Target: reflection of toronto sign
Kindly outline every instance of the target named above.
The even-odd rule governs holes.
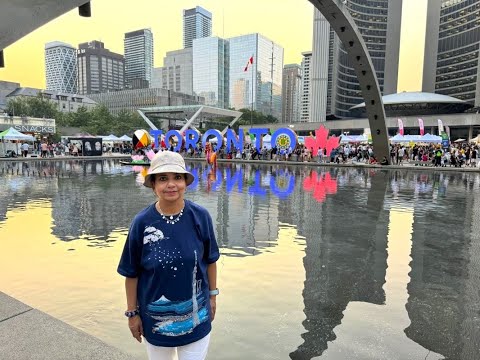
[[[219,191],[224,185],[226,193],[229,194],[234,191],[241,193],[245,190],[250,194],[257,196],[266,196],[269,192],[281,199],[285,199],[289,197],[294,190],[296,185],[295,174],[285,169],[276,170],[267,175],[263,174],[260,169],[256,169],[251,172],[240,168],[235,170],[229,167],[223,169],[210,167],[205,172],[195,166],[188,169],[194,176],[195,180],[189,187],[196,188],[200,186],[206,186],[206,191]],[[304,192],[310,192],[315,200],[321,203],[325,201],[328,195],[332,195],[337,193],[337,180],[331,177],[330,172],[322,173],[312,170],[304,179],[302,184]],[[141,177],[137,181],[142,184],[147,171],[142,167],[133,167],[134,171],[144,172]]]
[[[166,144],[172,143],[173,138],[184,139],[184,148],[196,147],[201,140],[201,145],[204,147],[209,138],[213,137],[217,139],[217,144],[222,144],[224,141],[224,137],[217,129],[209,129],[200,137],[199,133],[191,129],[187,129],[183,135],[177,130],[171,130],[166,133],[164,140]],[[322,126],[315,132],[316,137],[310,136],[305,138],[305,145],[308,149],[313,148],[314,157],[317,153],[319,148],[326,150],[328,156],[333,148],[338,147],[340,138],[336,137],[328,137],[328,129]],[[290,149],[294,149],[297,143],[297,138],[295,132],[288,128],[279,128],[271,136],[270,142],[272,147],[276,146],[279,151],[286,151]],[[240,128],[237,135],[232,129],[227,129],[225,136],[225,146],[228,153],[232,150],[232,146],[237,150],[243,150],[245,135],[243,129]],[[269,128],[250,128],[247,133],[254,136],[256,149],[260,152],[262,145],[262,140],[265,135],[269,134]],[[159,145],[159,139],[163,135],[163,130],[150,130],[150,134],[154,139],[156,149]],[[174,150],[178,152],[182,149],[182,142],[177,140]]]
[[[55,127],[51,126],[45,126],[25,125],[14,125],[15,130],[22,132],[26,132],[45,133],[55,133]]]

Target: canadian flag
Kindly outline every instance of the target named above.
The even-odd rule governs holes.
[[[253,64],[253,59],[254,61],[253,54],[249,59],[245,68],[244,67],[244,72],[248,71],[249,65],[252,64]]]

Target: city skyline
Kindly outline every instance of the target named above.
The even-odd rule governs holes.
[[[106,47],[114,52],[123,53],[123,33],[143,28],[151,28],[155,41],[155,67],[159,67],[167,51],[182,49],[183,31],[182,15],[184,9],[200,6],[213,13],[212,36],[226,38],[258,32],[285,48],[284,64],[295,63],[300,64],[302,56],[301,52],[312,50],[313,7],[308,1],[286,0],[280,6],[272,0],[257,2],[251,0],[227,5],[217,0],[210,0],[194,2],[184,1],[159,5],[151,0],[138,0],[135,7],[122,6],[115,10],[115,16],[112,15],[113,0],[92,2],[92,18],[79,18],[77,10],[73,10],[36,30],[5,49],[5,68],[0,69],[0,80],[20,82],[22,86],[45,88],[45,65],[43,59],[44,44],[51,41],[60,41],[68,43],[75,47],[82,42],[97,40],[104,42]],[[420,90],[422,86],[424,39],[426,20],[426,0],[404,0],[400,56],[399,91],[411,91]],[[282,24],[289,24],[287,33]]]

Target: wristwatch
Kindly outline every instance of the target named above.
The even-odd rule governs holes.
[[[133,317],[137,315],[139,315],[139,311],[140,310],[136,309],[132,311],[125,311],[125,316],[129,318]]]
[[[209,290],[209,295],[211,296],[215,296],[219,295],[219,289],[217,288],[213,290]]]

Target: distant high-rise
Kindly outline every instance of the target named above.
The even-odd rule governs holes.
[[[193,69],[192,56],[192,48],[187,48],[168,52],[164,58],[163,67],[155,68],[153,71],[153,78],[151,87],[157,88],[161,88],[190,95],[193,95],[192,73]]]
[[[326,37],[325,28],[326,23],[316,8],[314,18],[315,23],[313,37],[313,56],[320,52],[322,58],[317,60],[313,59],[312,65],[316,67],[312,72],[312,76],[319,80],[322,85],[312,83],[311,105],[314,110],[314,116],[318,118],[319,113],[329,113],[346,117],[350,116],[349,108],[364,101],[355,71],[349,60],[344,46],[340,41],[337,35],[330,28],[330,34]],[[364,40],[376,71],[380,89],[383,95],[397,93],[400,39],[402,4],[402,0],[388,0],[376,1],[374,10],[371,0],[349,0],[345,5],[353,18]],[[325,103],[325,96],[323,92],[325,79],[327,73],[328,93]],[[325,61],[325,54],[321,51],[322,47],[329,47],[328,61]],[[316,121],[312,116],[311,121]]]
[[[283,48],[279,45],[257,33],[253,33],[228,39],[229,43],[230,59],[229,90],[230,88],[230,106],[238,110],[244,108],[249,109],[253,107],[254,110],[259,111],[266,115],[272,115],[281,121],[282,100]],[[252,58],[253,63],[248,62]]]
[[[301,66],[297,64],[289,64],[284,66],[283,72],[282,95],[282,123],[289,123],[298,122],[300,118],[300,105],[301,95],[302,73]]]
[[[311,91],[310,85],[312,52],[308,51],[309,52],[303,52],[302,55],[303,56],[301,65],[302,71],[301,93],[300,110],[300,122],[310,122],[310,107]]]
[[[428,0],[427,25],[426,31],[422,89],[426,92],[433,92],[455,97],[468,102],[476,106],[480,106],[480,88],[476,85],[479,80],[480,32],[479,28],[480,16],[479,10],[480,6],[480,0],[457,1],[435,0]]]
[[[228,108],[229,100],[229,44],[226,40],[216,37],[208,37],[193,40],[193,88],[194,94],[205,98],[205,104],[222,108]]]
[[[47,90],[51,90],[73,94],[77,93],[76,80],[77,82],[76,49],[70,45],[62,42],[54,41],[55,42],[50,42],[45,45],[45,57],[46,79],[46,86]]]
[[[125,80],[126,86],[131,88],[140,87],[148,87],[152,79],[152,72],[154,61],[154,54],[153,35],[150,29],[142,29],[135,31],[125,33],[124,42],[125,72]]]
[[[196,39],[206,37],[210,37],[212,32],[212,15],[210,12],[199,6],[191,9],[183,10],[183,44],[184,48],[191,48],[193,45],[193,40]]]
[[[125,73],[124,66],[124,56],[119,54],[114,53],[104,48],[104,43],[99,41],[91,41],[91,42],[79,44],[79,48],[77,51],[77,60],[78,78],[77,85],[79,94],[86,94],[99,93],[114,90],[120,90],[124,88],[124,77]]]

